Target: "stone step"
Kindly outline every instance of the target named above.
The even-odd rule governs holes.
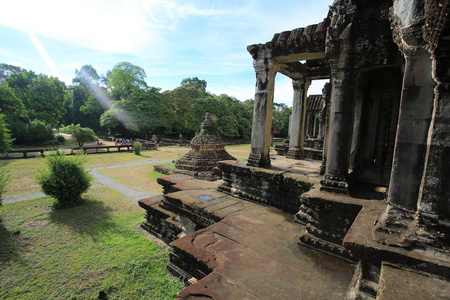
[[[360,283],[360,291],[362,291],[367,294],[372,295],[374,299],[376,298],[378,289],[378,283],[368,280],[364,280],[363,278]]]
[[[349,250],[338,244],[318,238],[312,235],[305,230],[301,235],[299,239],[299,245],[306,247],[315,251],[341,259],[350,263],[355,263],[355,259]]]
[[[174,213],[161,207],[161,204],[164,198],[162,195],[160,195],[149,198],[141,200],[137,203],[146,210],[146,220],[141,225],[142,228],[164,241],[168,243],[178,238],[183,231],[183,226],[180,222],[178,216]]]
[[[379,285],[378,285],[380,273],[380,267],[376,265],[372,264],[368,262],[362,262],[360,260],[355,271],[351,286],[350,287],[349,299],[356,300],[358,299],[363,300],[370,299],[368,300],[376,299],[378,291]]]
[[[355,298],[353,299],[358,300],[374,300],[377,298],[375,297],[371,294],[366,293],[362,291],[358,291],[360,292],[357,292]]]
[[[171,262],[199,280],[197,284],[192,285],[180,293],[179,298],[184,299],[190,299],[196,295],[202,295],[207,299],[216,299],[214,295],[221,295],[223,299],[245,299],[236,295],[245,292],[247,299],[343,299],[351,279],[353,266],[344,262],[308,249],[298,249],[296,243],[297,231],[301,226],[292,222],[293,216],[272,209],[250,204],[251,208],[225,218],[220,222],[173,242],[173,250],[171,256]],[[323,267],[317,269],[318,264]]]
[[[379,290],[378,291],[377,300],[416,299],[437,299],[441,300],[450,298],[450,282],[448,279],[428,273],[416,270],[409,269],[401,265],[383,262],[381,269]]]

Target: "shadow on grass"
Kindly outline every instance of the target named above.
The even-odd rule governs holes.
[[[108,231],[119,230],[118,225],[111,220],[113,220],[112,213],[113,209],[107,206],[100,201],[96,200],[87,199],[85,203],[75,207],[60,209],[54,209],[49,216],[51,221],[65,226],[81,235],[88,235],[95,239],[103,237]]]
[[[19,241],[18,242],[20,232],[19,231],[14,233],[11,232],[6,229],[0,221],[0,262],[4,263],[5,262],[15,259],[19,257],[18,250],[19,249],[18,245]]]

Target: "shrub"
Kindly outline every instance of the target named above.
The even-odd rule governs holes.
[[[142,144],[140,142],[136,141],[133,143],[133,147],[135,154],[136,155],[140,155],[140,153],[142,148]]]
[[[39,173],[36,178],[41,187],[42,191],[47,195],[54,197],[57,200],[54,206],[56,208],[62,208],[75,206],[83,202],[81,195],[87,191],[91,185],[92,175],[85,168],[86,158],[82,155],[78,155],[75,157],[67,157],[62,153],[58,153],[52,156],[48,156],[47,161],[48,169],[44,170],[39,170]]]
[[[73,138],[75,139],[79,146],[80,147],[81,147],[87,142],[94,142],[98,140],[93,130],[89,128],[79,127],[77,127],[72,134]]]
[[[46,124],[45,122],[36,119],[31,121],[26,125],[26,135],[25,139],[30,142],[42,142],[53,139],[54,138],[53,133],[52,127]]]

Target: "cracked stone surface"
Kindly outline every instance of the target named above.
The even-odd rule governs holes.
[[[205,193],[205,191],[192,190],[165,195],[172,199],[176,198],[184,204],[191,207],[199,205],[215,214],[221,211],[220,207],[229,205],[231,198],[235,201],[230,207],[236,207],[240,205],[240,209],[223,215],[221,221],[173,242],[174,252],[182,257],[195,257],[196,263],[211,271],[207,276],[180,292],[179,299],[324,299],[343,299],[353,276],[354,265],[334,258],[311,251],[298,245],[298,239],[303,226],[293,222],[293,215],[271,208],[265,207],[227,196],[221,197],[213,193],[216,197],[213,204],[209,206],[195,199],[195,195]]]

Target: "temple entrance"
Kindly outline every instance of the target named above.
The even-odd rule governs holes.
[[[360,74],[359,81],[365,87],[357,92],[357,97],[355,111],[355,123],[359,123],[359,128],[357,131],[365,134],[359,134],[358,148],[356,156],[356,177],[358,182],[366,183],[384,186],[388,186],[392,167],[392,162],[400,103],[402,76],[399,68],[389,67],[390,68],[374,69]]]

